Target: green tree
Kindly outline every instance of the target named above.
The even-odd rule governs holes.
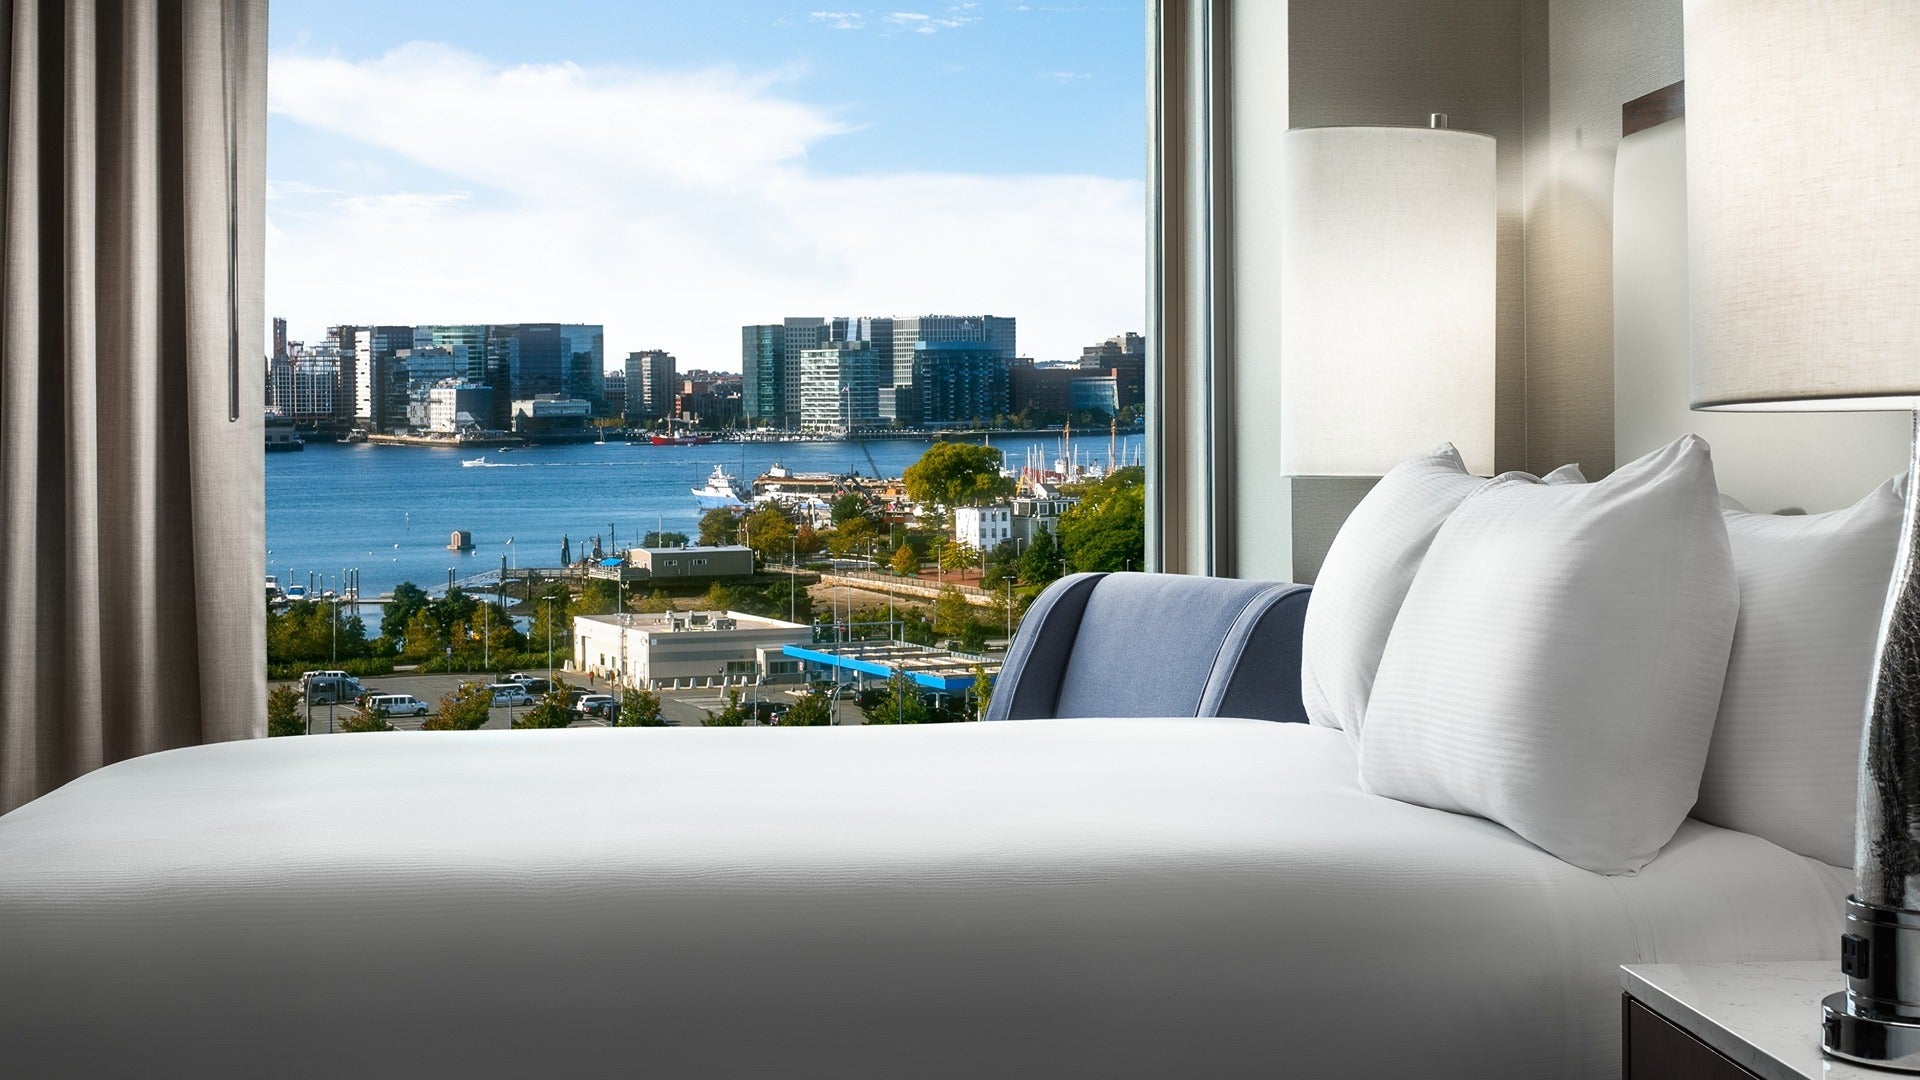
[[[1118,470],[1099,482],[1084,486],[1079,503],[1062,515],[1059,524],[1059,541],[1066,554],[1068,566],[1076,572],[1136,570],[1143,568],[1145,551],[1144,534],[1144,471],[1136,466]]]
[[[571,624],[573,605],[571,594],[565,585],[551,582],[539,589],[529,600],[533,611],[533,619],[528,636],[528,651],[545,657],[551,640],[553,662],[557,664],[571,655]]]
[[[613,613],[618,610],[622,591],[618,582],[600,578],[591,578],[584,583],[573,611],[577,615],[592,615]]]
[[[400,641],[414,616],[425,608],[429,600],[426,592],[410,581],[397,584],[382,613],[383,638],[389,642],[387,652],[400,653]]]
[[[395,730],[389,720],[387,710],[376,708],[361,711],[355,715],[346,717],[339,721],[336,730],[346,733],[377,732],[389,732]]]
[[[438,731],[473,730],[481,728],[489,720],[492,697],[491,691],[482,683],[463,683],[440,698],[438,712],[424,720],[421,730]]]
[[[941,547],[940,560],[942,569],[950,573],[967,570],[978,561],[978,553],[971,545],[955,540],[950,540]]]
[[[795,524],[777,504],[769,502],[761,505],[745,516],[741,523],[741,534],[747,543],[763,562],[770,562],[777,558],[784,560],[789,551],[797,547],[797,529]]]
[[[852,518],[868,516],[868,503],[865,497],[857,493],[847,492],[835,497],[829,505],[831,521],[837,526]]]
[[[847,556],[870,550],[878,543],[878,532],[870,518],[856,516],[846,520],[830,533],[826,542],[829,551],[837,556]]]
[[[638,610],[643,613],[662,613],[674,610],[675,606],[673,600],[660,590],[656,589],[638,603]]]
[[[896,549],[890,562],[890,566],[894,573],[905,576],[917,575],[919,568],[919,560],[911,544],[903,544]]]
[[[823,548],[823,542],[819,533],[811,523],[802,523],[796,530],[795,543],[790,552],[797,556],[815,554]]]
[[[1061,576],[1061,555],[1060,548],[1052,532],[1044,525],[1036,530],[1031,542],[1021,556],[1019,564],[1021,581],[1035,585],[1049,583]]]
[[[875,696],[862,710],[866,724],[921,724],[929,722],[929,712],[921,696],[904,674],[896,672],[885,689]]]
[[[739,522],[732,510],[722,507],[707,511],[699,520],[698,537],[700,544],[710,546],[734,543],[738,535]]]
[[[700,605],[703,610],[724,612],[735,609],[736,597],[733,589],[721,582],[715,581],[709,588],[700,601]]]
[[[445,644],[443,632],[427,610],[421,609],[414,613],[405,626],[403,644],[399,654],[410,659],[426,659],[443,653]]]
[[[303,735],[307,733],[306,721],[300,710],[303,695],[295,686],[283,685],[272,690],[267,697],[267,724],[269,736]]]
[[[738,689],[729,687],[726,693],[726,704],[720,712],[707,711],[701,726],[746,726],[748,719],[748,712],[740,705]]]
[[[936,637],[932,624],[924,611],[916,607],[898,608],[896,616],[900,624],[900,636],[903,641],[914,644],[927,645],[935,644]]]
[[[832,724],[832,701],[828,694],[817,689],[809,689],[788,711],[779,723],[783,726],[828,726]]]
[[[984,719],[989,709],[994,688],[994,678],[986,670],[984,664],[975,664],[972,670],[973,682],[968,690],[968,695],[971,699],[975,709],[974,719]]]
[[[940,590],[933,604],[932,621],[933,632],[940,637],[955,638],[963,637],[974,623],[972,608],[963,594],[951,585]]]
[[[568,727],[578,716],[571,710],[569,688],[563,680],[557,678],[552,681],[550,691],[539,699],[538,703],[514,719],[513,727],[517,729],[547,729]]]
[[[670,531],[655,531],[647,531],[643,536],[641,546],[651,548],[677,547],[686,545],[689,541],[687,534]]]
[[[657,695],[647,689],[629,688],[622,693],[615,726],[626,727],[663,727],[667,725],[662,713],[661,701]]]
[[[1000,474],[1002,455],[998,449],[965,442],[940,442],[932,444],[918,461],[905,470],[903,479],[910,498],[924,505],[977,505],[1012,495],[1016,481]]]

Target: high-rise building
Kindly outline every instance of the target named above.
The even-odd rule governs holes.
[[[486,373],[488,327],[481,324],[429,324],[415,326],[413,348],[420,349],[433,347],[450,349],[455,357],[466,364],[465,377],[468,381],[478,383],[486,381]]]
[[[1094,369],[1112,377],[1114,381],[1116,408],[1138,407],[1144,403],[1145,370],[1145,342],[1141,335],[1130,332],[1107,339],[1100,344],[1084,347],[1080,363],[1083,368]]]
[[[844,430],[877,426],[879,421],[878,390],[881,357],[868,341],[840,341],[803,351],[800,356],[800,427],[812,430]]]
[[[574,398],[589,400],[603,409],[604,332],[602,324],[561,324],[560,331],[563,342],[564,377]]]
[[[916,395],[918,423],[928,427],[983,424],[1010,413],[1009,362],[999,346],[985,341],[950,340],[946,341],[924,341],[915,346]]]
[[[781,426],[793,429],[803,425],[803,409],[801,379],[803,354],[808,351],[818,349],[831,342],[831,326],[826,319],[819,317],[789,317],[783,320],[783,336],[782,347],[785,363]]]
[[[891,419],[902,425],[915,426],[921,424],[917,345],[924,343],[955,342],[983,343],[995,349],[1004,360],[1011,361],[1017,354],[1015,318],[995,316],[926,316],[896,318],[889,320],[888,357],[893,398]]]
[[[744,423],[749,426],[784,426],[786,356],[785,351],[785,327],[779,323],[742,326],[742,410]]]
[[[610,415],[624,416],[626,409],[626,374],[624,366],[607,370],[603,377],[603,400]]]
[[[677,359],[665,350],[644,350],[630,353],[626,361],[626,415],[630,423],[643,420],[658,420],[672,415],[673,400],[678,388]]]
[[[284,317],[275,317],[272,321],[272,360],[286,360],[288,355],[287,323]]]
[[[387,431],[407,426],[407,389],[404,379],[396,380],[392,377],[397,355],[413,348],[414,332],[411,326],[341,326],[330,332],[342,342],[353,341],[352,352],[354,414],[356,422],[375,431]]]

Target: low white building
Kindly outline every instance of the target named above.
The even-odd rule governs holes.
[[[990,551],[999,544],[1013,538],[1012,506],[1005,504],[977,507],[956,507],[952,513],[954,539],[981,551]]]
[[[811,644],[814,632],[809,626],[731,611],[579,616],[573,619],[574,658],[569,669],[622,685],[656,690],[749,685],[757,681],[799,681],[800,662],[784,655],[784,646]]]

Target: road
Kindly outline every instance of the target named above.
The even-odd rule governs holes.
[[[460,684],[481,678],[475,674],[403,674],[362,678],[362,685],[372,692],[412,694],[437,710],[439,699]],[[716,688],[661,692],[663,718],[672,726],[699,726],[708,712],[716,712],[725,706],[724,691]],[[483,729],[509,730],[511,717],[525,713],[525,706],[493,708]],[[309,710],[311,733],[329,732],[329,705],[315,705]],[[835,711],[837,724],[859,724],[864,721],[857,707],[843,700]],[[762,700],[778,700],[790,704],[797,696],[792,690],[761,689]],[[416,717],[391,717],[390,722],[398,730],[419,730],[422,720]],[[334,725],[358,712],[352,705],[331,706]],[[608,692],[604,684],[596,685],[569,680],[569,685],[597,692]],[[605,727],[607,722],[600,719],[577,720],[571,727]],[[751,701],[753,691],[749,687],[742,696]],[[528,672],[544,677],[544,669]]]

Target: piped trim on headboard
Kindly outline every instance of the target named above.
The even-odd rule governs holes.
[[[1622,110],[1622,137],[1627,136],[1671,120],[1683,117],[1685,113],[1684,79],[1625,103]]]

